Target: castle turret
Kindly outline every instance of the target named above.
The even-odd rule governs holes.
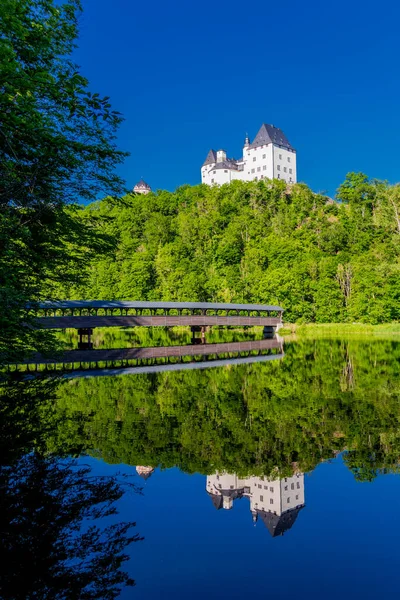
[[[151,192],[151,187],[142,179],[134,186],[133,191],[136,193],[143,194],[147,194]]]
[[[246,152],[250,145],[250,140],[248,135],[246,132],[245,141],[244,139],[243,154],[243,158],[245,161],[246,153]]]
[[[155,469],[154,467],[150,466],[136,466],[136,470],[139,476],[146,480],[147,479],[151,476]]]
[[[226,155],[226,151],[221,149],[222,150],[218,150],[216,154],[217,154],[217,158],[216,162],[219,163],[226,161],[227,156]]]

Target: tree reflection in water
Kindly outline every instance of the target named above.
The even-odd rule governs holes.
[[[118,597],[123,587],[135,584],[122,567],[127,558],[125,551],[130,544],[142,538],[132,530],[136,523],[116,521],[116,503],[128,489],[139,490],[128,480],[120,476],[105,477],[93,475],[89,466],[79,464],[77,460],[68,457],[72,450],[66,446],[56,453],[46,454],[43,450],[45,440],[58,422],[53,409],[54,393],[58,382],[43,380],[30,382],[8,381],[1,388],[1,420],[0,513],[1,541],[3,553],[0,569],[0,598],[5,599],[71,599],[110,599]]]

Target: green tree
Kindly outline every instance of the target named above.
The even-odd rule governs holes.
[[[83,219],[65,206],[80,200],[95,200],[98,194],[116,196],[123,190],[123,182],[115,173],[116,166],[126,155],[115,147],[115,136],[122,117],[112,109],[109,100],[89,91],[87,82],[71,59],[71,53],[74,48],[81,5],[79,0],[68,0],[61,4],[48,0],[4,0],[0,6],[0,305],[0,356],[8,351],[11,345],[28,349],[38,344],[37,335],[20,325],[30,317],[25,303],[50,294],[56,281],[67,282],[78,276],[91,248],[99,247],[98,229],[94,223],[89,225],[87,215]]]

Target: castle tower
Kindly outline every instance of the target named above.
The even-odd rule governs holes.
[[[243,157],[245,157],[245,153],[248,148],[249,148],[250,144],[250,140],[248,134],[246,133],[245,141],[244,142],[243,153]]]
[[[151,476],[155,469],[154,467],[150,466],[136,466],[136,470],[139,476],[146,480],[147,479]]]
[[[134,192],[137,193],[146,195],[152,191],[150,186],[142,179],[138,182],[137,182],[133,189]]]

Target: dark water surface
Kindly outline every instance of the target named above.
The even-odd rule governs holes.
[[[219,368],[64,380],[45,377],[21,381],[16,377],[3,387],[2,410],[1,506],[2,538],[8,555],[1,568],[0,598],[219,598],[224,595],[285,598],[387,598],[396,594],[400,560],[400,515],[398,508],[400,493],[400,342],[386,339],[325,339],[285,342],[283,358],[253,364],[228,364]],[[26,564],[34,564],[32,575],[27,573]],[[125,587],[133,578],[136,587]]]

